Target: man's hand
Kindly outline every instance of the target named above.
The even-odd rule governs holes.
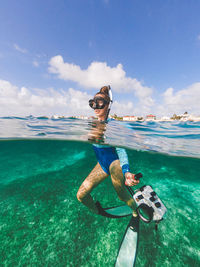
[[[135,174],[129,173],[131,172],[126,172],[125,175],[125,185],[129,186],[133,186],[138,184],[139,182],[139,180],[135,180]]]

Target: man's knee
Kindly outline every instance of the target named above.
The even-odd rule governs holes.
[[[84,198],[92,191],[92,187],[91,185],[87,183],[87,186],[86,184],[82,184],[79,189],[77,193],[77,197],[78,201],[83,202]]]
[[[122,168],[121,168],[119,160],[114,160],[116,161],[112,162],[109,169],[111,174],[113,177],[117,177],[118,179],[123,177]]]

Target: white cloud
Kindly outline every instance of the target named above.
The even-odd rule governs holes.
[[[134,107],[133,103],[129,101],[127,102],[121,103],[118,101],[114,101],[111,109],[111,114],[124,115],[130,115],[134,114]]]
[[[0,80],[0,112],[1,116],[25,116],[31,114],[35,116],[46,115],[50,116],[54,114],[70,116],[71,115],[81,115],[79,114],[87,115],[91,115],[93,114],[88,104],[88,100],[92,97],[85,92],[78,91],[71,88],[67,90],[59,89],[61,90],[55,90],[51,88],[47,90],[42,89],[38,89],[30,90],[25,87],[19,88],[13,85],[9,82],[4,80]]]
[[[24,54],[28,52],[26,49],[19,47],[19,45],[15,44],[13,46],[15,50],[16,50]]]
[[[151,96],[152,94],[152,89],[148,87],[142,85],[142,83],[135,78],[127,77],[122,65],[123,64],[119,64],[115,67],[108,66],[106,62],[92,62],[88,67],[88,68],[83,70],[80,66],[70,63],[64,62],[63,57],[59,55],[51,58],[49,62],[49,72],[56,74],[59,79],[68,80],[75,82],[82,86],[86,88],[99,88],[103,85],[110,84],[113,90],[119,92],[130,92],[134,93],[136,97],[138,97],[141,102],[150,107],[153,103],[153,100]]]
[[[163,95],[164,99],[163,107],[165,108],[165,112],[166,114],[166,110],[170,113],[182,113],[186,111],[199,115],[200,115],[200,83],[195,83],[184,89],[180,90],[176,92],[175,93],[173,88],[169,88],[165,91]]]
[[[39,67],[39,62],[35,60],[33,62],[33,66],[38,67]]]

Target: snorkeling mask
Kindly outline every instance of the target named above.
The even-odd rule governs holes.
[[[89,102],[89,106],[93,109],[102,109],[108,104],[110,103],[107,101],[102,97],[94,97],[94,99],[90,99]]]
[[[108,108],[107,113],[105,117],[105,121],[107,121],[108,117],[111,107],[111,106],[113,102],[112,97],[112,93],[110,85],[106,86],[108,87],[108,93],[110,100],[110,101],[107,100],[102,97],[94,97],[94,99],[90,99],[89,102],[89,106],[95,110],[96,109],[103,109],[107,104],[108,106]],[[100,94],[104,94],[105,93],[99,92]]]
[[[94,98],[89,100],[89,106],[94,109],[102,109],[107,105],[109,104],[108,110],[110,111],[111,106],[113,101],[112,98],[112,94],[110,85],[107,86],[109,90],[108,94],[110,99],[110,101],[109,101],[102,97],[94,97]],[[99,94],[104,94],[103,92],[99,92]]]
[[[136,190],[134,195],[133,196],[134,199],[137,205],[137,209],[136,209],[139,216],[144,222],[149,223],[153,220],[157,223],[161,221],[163,217],[167,210],[166,208],[156,193],[152,188],[152,187],[148,185],[143,185],[140,189]]]

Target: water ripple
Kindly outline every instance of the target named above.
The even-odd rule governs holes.
[[[108,144],[140,150],[145,150],[171,154],[172,155],[200,157],[200,122],[180,122],[176,121],[170,122],[130,122],[116,121],[112,120],[106,125],[106,129],[104,142]],[[36,117],[30,116],[25,118],[13,117],[0,117],[0,139],[7,139],[26,138],[30,139],[35,138],[54,139],[88,141],[88,135],[95,127],[92,120],[84,120],[69,118],[50,119],[46,117]]]

